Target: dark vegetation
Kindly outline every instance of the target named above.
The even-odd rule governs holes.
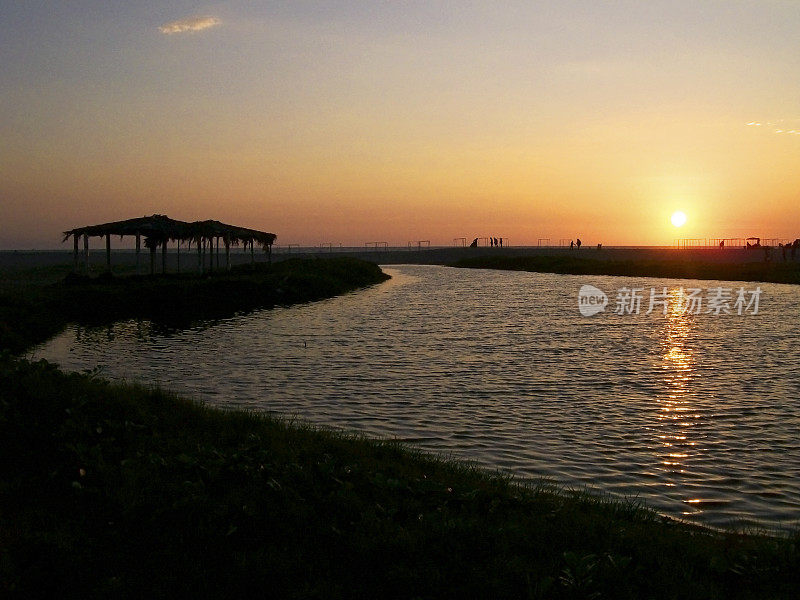
[[[44,361],[33,362],[0,353],[0,597],[44,598],[245,598],[795,598],[800,587],[800,536],[786,538],[714,532],[671,521],[633,503],[515,483],[510,478],[414,452],[395,442],[369,440],[256,414],[212,409],[158,390],[107,383],[94,373],[66,374]],[[278,278],[281,302],[353,287],[375,270],[360,263],[318,264],[275,265]],[[102,304],[134,290],[124,282],[27,286],[39,304],[60,312],[56,324],[87,309],[67,305],[78,300]],[[39,339],[4,318],[3,325],[26,348]],[[141,284],[172,287],[162,300],[181,294],[181,283],[165,279]],[[193,288],[213,296],[213,288]]]
[[[254,414],[216,410],[142,387],[113,385],[86,374],[63,374],[50,364],[14,360],[6,355],[0,368],[0,549],[1,595],[64,597],[251,597],[374,598],[378,597],[745,598],[795,597],[800,581],[797,541],[714,533],[672,522],[631,504],[514,485],[509,479],[409,451],[396,443],[373,441],[313,429]]]
[[[220,271],[204,278],[193,274],[171,274],[156,276],[132,276],[118,277],[103,275],[91,278],[69,274],[55,282],[51,281],[54,275],[64,271],[51,267],[24,275],[18,272],[10,275],[15,285],[6,284],[0,292],[0,347],[19,352],[34,343],[42,342],[56,334],[69,322],[95,325],[127,318],[142,317],[177,327],[188,325],[197,320],[218,318],[258,308],[316,300],[336,295],[367,285],[380,282],[387,278],[376,264],[347,258],[338,258],[329,260],[295,259],[276,263],[272,265],[261,264],[235,267],[230,273]]]
[[[800,284],[800,262],[762,262],[712,263],[681,260],[602,260],[570,256],[484,256],[459,260],[451,266],[459,267],[586,275],[603,275],[736,281],[747,281]]]

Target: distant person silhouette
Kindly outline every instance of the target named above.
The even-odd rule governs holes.
[[[476,248],[478,245],[478,238],[475,238],[471,244],[470,245],[471,248]]]
[[[496,248],[498,245],[498,239],[496,238],[494,238],[494,244]]]
[[[597,245],[597,249],[600,250],[602,249],[602,243],[598,243]]]
[[[492,239],[490,236],[489,240],[490,244],[490,247],[493,247],[494,245],[493,237]]]
[[[503,237],[499,238],[499,241],[500,247],[503,247],[503,238],[501,238]]]
[[[576,242],[576,245],[579,250],[582,244],[581,240],[578,238]]]
[[[574,245],[575,245],[574,241],[571,240],[570,243],[570,248],[571,250],[574,249]]]

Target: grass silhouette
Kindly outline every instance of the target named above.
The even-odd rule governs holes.
[[[301,598],[795,598],[800,587],[800,538],[713,531],[668,520],[636,503],[518,482],[506,476],[424,454],[392,441],[372,440],[254,413],[214,409],[161,390],[106,382],[93,373],[67,374],[45,361],[30,362],[5,351],[0,361],[0,596],[23,598],[260,597]],[[300,301],[344,291],[375,280],[377,267],[354,262],[289,262],[261,274],[236,273],[198,282],[179,278],[31,285],[14,292],[19,300],[30,299],[28,318],[45,320],[44,327],[4,317],[5,338],[24,348],[72,318],[106,319],[161,311],[168,298],[177,306],[220,293],[211,311],[241,306],[230,289],[256,303]],[[20,315],[20,306],[5,302],[5,315]],[[164,298],[165,302],[143,302],[148,295]]]
[[[570,256],[499,256],[484,256],[461,259],[450,265],[457,267],[584,275],[610,275],[619,276],[761,282],[800,284],[800,262],[737,262],[725,263],[688,260],[603,260]]]

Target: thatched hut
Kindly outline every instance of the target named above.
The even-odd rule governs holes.
[[[219,267],[220,241],[224,244],[226,256],[226,269],[231,269],[230,248],[240,244],[250,247],[252,261],[254,262],[254,245],[258,242],[271,260],[271,248],[277,236],[275,234],[231,225],[212,220],[192,222],[177,221],[164,215],[152,215],[152,216],[83,227],[64,232],[63,242],[73,236],[75,271],[79,270],[79,238],[83,237],[84,260],[87,274],[89,263],[89,237],[105,237],[107,270],[111,271],[111,236],[136,236],[136,265],[139,270],[142,241],[150,251],[150,270],[152,275],[155,271],[156,250],[161,246],[162,252],[162,271],[166,271],[167,242],[177,242],[178,258],[180,254],[180,245],[185,241],[190,248],[193,242],[197,247],[198,269],[202,272],[205,267],[206,250],[209,256],[209,270],[213,270],[213,252],[215,241],[217,252],[217,267]]]

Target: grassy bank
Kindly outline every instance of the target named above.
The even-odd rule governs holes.
[[[69,268],[50,267],[13,273],[9,278],[15,285],[6,285],[0,292],[0,347],[19,352],[58,333],[67,323],[100,324],[133,317],[148,318],[176,326],[183,326],[197,320],[229,316],[238,312],[276,305],[318,300],[382,281],[387,278],[376,264],[354,259],[337,258],[325,260],[288,260],[270,265],[260,264],[254,269],[249,266],[236,267],[230,273],[220,272],[207,277],[183,275],[108,277],[53,277],[62,274]]]
[[[522,487],[501,476],[417,453],[394,443],[361,439],[249,413],[215,410],[161,391],[105,382],[90,374],[65,374],[49,363],[23,361],[7,351],[0,355],[0,597],[94,597],[471,598],[794,598],[800,585],[800,540],[716,533],[670,521],[635,505],[540,487]],[[194,319],[224,311],[324,297],[383,279],[376,266],[347,260],[286,262],[260,273],[239,272],[202,280],[171,278],[52,282],[53,271],[19,276],[26,283],[0,293],[4,344],[24,349],[73,320],[97,322],[132,316],[167,319],[186,309]]]
[[[459,260],[451,265],[456,267],[554,273],[584,275],[608,275],[623,276],[744,281],[800,284],[800,262],[766,262],[712,263],[683,260],[602,260],[572,256],[483,256]]]
[[[397,598],[532,597],[577,598],[794,598],[800,583],[798,541],[717,534],[663,520],[655,514],[632,505],[514,485],[509,479],[411,452],[394,443],[371,441],[308,428],[253,414],[215,410],[156,391],[110,384],[87,375],[66,375],[47,363],[31,363],[4,356],[0,364],[0,595],[63,597],[174,597]]]

